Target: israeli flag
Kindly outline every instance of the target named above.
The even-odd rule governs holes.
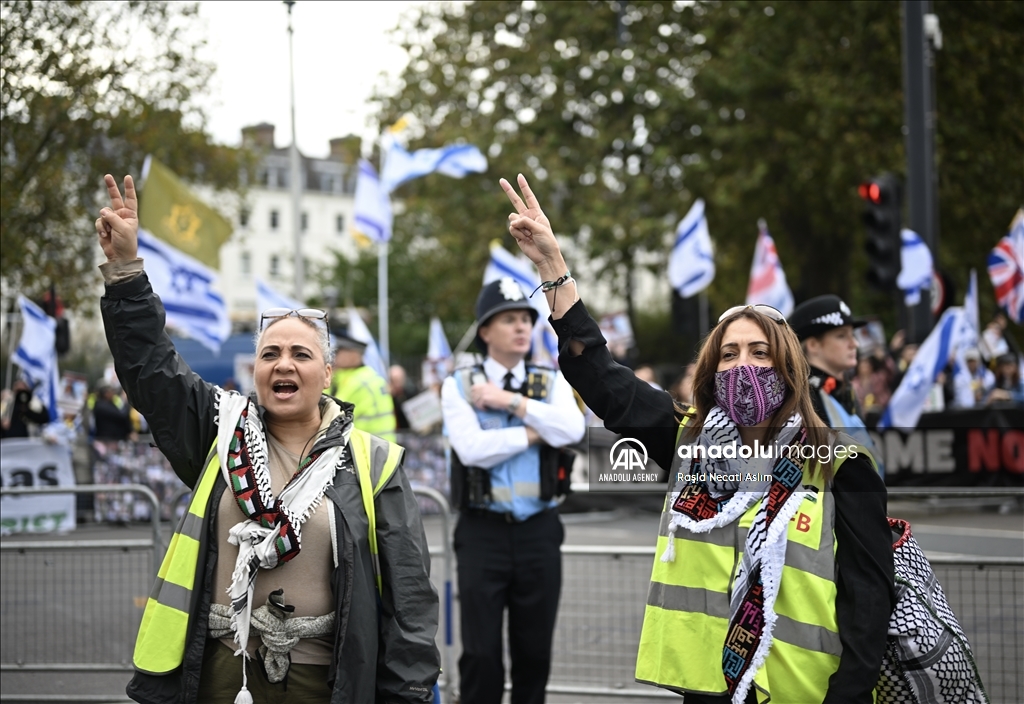
[[[18,300],[23,323],[21,338],[12,360],[17,364],[35,389],[35,393],[46,406],[51,422],[58,420],[59,414],[57,399],[57,390],[59,386],[59,376],[55,341],[56,321],[45,313],[40,307],[23,295],[19,295]]]
[[[977,347],[980,338],[977,281],[976,270],[972,268],[970,274],[968,288],[965,294],[963,308],[966,327],[964,343],[959,346],[955,356],[954,367],[954,392],[957,405],[963,408],[972,408],[976,404],[970,371],[967,366],[964,354],[969,348]]]
[[[490,246],[490,260],[485,270],[483,283],[486,284],[503,277],[512,277],[529,296],[540,286],[541,281],[532,262],[524,257],[517,257],[503,247],[496,239]],[[529,300],[530,304],[538,313],[538,321],[533,330],[533,359],[536,364],[557,368],[558,348],[557,335],[548,321],[550,310],[546,297],[542,292],[538,291]]]
[[[431,318],[429,332],[427,358],[433,362],[442,362],[451,358],[452,352],[444,332],[440,319],[435,316]]]
[[[929,248],[917,233],[904,227],[901,231],[901,270],[897,280],[897,286],[904,292],[905,304],[909,306],[916,305],[920,302],[920,291],[931,286],[933,271],[933,258]]]
[[[470,173],[484,172],[487,168],[487,159],[477,146],[465,144],[445,146],[439,149],[421,149],[410,153],[394,141],[386,153],[381,179],[385,192],[390,193],[405,182],[430,173],[437,172],[455,178],[461,178]]]
[[[145,268],[154,292],[161,298],[166,314],[166,324],[198,342],[216,353],[230,334],[231,326],[227,308],[222,297],[215,289],[219,278],[217,273],[196,260],[144,230],[140,229],[138,233],[138,255],[146,260]]]
[[[377,172],[369,161],[360,158],[354,201],[354,209],[353,230],[373,242],[387,242],[392,238],[393,215],[388,191],[382,188]]]
[[[962,351],[977,342],[963,307],[950,307],[943,314],[938,323],[918,350],[900,385],[894,393],[878,425],[879,430],[890,428],[912,429],[916,427],[929,393],[939,374],[951,361],[955,361]]]
[[[705,205],[703,199],[698,198],[677,227],[669,262],[668,274],[671,285],[682,297],[690,297],[705,289],[715,278],[715,268],[712,246],[705,214]]]
[[[257,313],[260,314],[264,311],[271,308],[287,308],[293,310],[297,310],[308,306],[288,296],[281,294],[262,279],[256,277],[256,289]]]
[[[363,357],[364,364],[370,367],[387,382],[389,377],[378,347],[370,331],[357,310],[351,306],[347,310],[348,318],[348,335],[354,339],[367,344]]]

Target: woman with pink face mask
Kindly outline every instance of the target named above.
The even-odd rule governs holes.
[[[641,442],[652,460],[671,470],[637,660],[636,680],[685,694],[687,704],[843,702],[870,704],[881,666],[889,618],[895,603],[892,538],[886,517],[886,493],[869,453],[848,436],[830,430],[813,411],[808,386],[808,368],[798,341],[782,314],[769,306],[738,306],[726,311],[704,341],[695,363],[692,407],[677,406],[668,393],[654,389],[613,360],[598,326],[585,309],[548,221],[523,175],[517,177],[522,196],[503,178],[500,183],[517,211],[509,215],[509,230],[525,254],[537,265],[559,340],[561,372],[611,430]]]

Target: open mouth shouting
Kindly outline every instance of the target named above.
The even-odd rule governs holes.
[[[298,385],[293,380],[280,380],[273,383],[272,388],[275,398],[282,400],[290,399],[291,398],[298,393]]]

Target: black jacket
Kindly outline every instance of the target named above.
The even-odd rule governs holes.
[[[439,654],[434,641],[438,622],[438,595],[429,580],[429,553],[416,499],[403,470],[399,468],[375,500],[376,526],[384,593],[379,605],[367,543],[368,523],[355,475],[341,470],[325,493],[335,510],[339,567],[332,572],[332,588],[337,604],[334,658],[329,673],[333,683],[332,704],[397,703],[430,702],[439,670]],[[215,389],[190,370],[164,331],[164,310],[144,273],[135,279],[107,287],[101,306],[107,338],[119,378],[133,406],[148,419],[156,443],[184,483],[195,486],[217,432]],[[126,691],[133,700],[149,704],[196,703],[218,545],[215,540],[203,540],[198,571],[202,581],[195,618],[191,618],[182,668],[167,676],[155,676],[136,673]],[[219,475],[210,501],[205,535],[216,535],[214,528],[219,500],[227,486]],[[331,432],[320,443],[331,443]],[[326,396],[324,402],[338,403]]]
[[[839,667],[830,680],[826,704],[871,704],[871,692],[879,676],[889,618],[895,603],[892,537],[886,518],[886,492],[883,483],[864,455],[846,461],[831,486],[836,506],[835,533],[837,541],[837,618],[843,650]],[[614,362],[598,326],[580,300],[559,320],[550,320],[559,337],[559,365],[563,375],[608,428],[643,442],[653,460],[663,467],[672,466],[680,417],[676,412],[671,396],[636,378],[631,370]],[[586,346],[582,354],[575,357],[566,352],[569,340],[579,340]],[[709,647],[713,644],[693,644],[698,647]]]
[[[839,379],[816,367],[810,366],[809,382],[812,405],[819,418],[827,425],[832,427],[832,423],[828,414],[822,394],[830,394],[848,414],[862,417],[857,399],[852,386],[849,382]]]

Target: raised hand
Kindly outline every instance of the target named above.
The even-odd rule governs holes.
[[[525,177],[520,173],[517,180],[524,198],[519,196],[513,186],[506,179],[500,179],[499,183],[517,211],[509,215],[509,231],[527,257],[537,265],[543,276],[547,268],[554,270],[564,267],[564,262],[548,219],[543,212]],[[560,272],[555,276],[559,276],[565,272]]]
[[[100,216],[95,222],[100,245],[109,262],[124,262],[137,260],[138,242],[138,201],[132,177],[128,174],[124,179],[124,194],[123,198],[114,178],[108,174],[104,177],[111,203],[110,207],[101,209]]]

